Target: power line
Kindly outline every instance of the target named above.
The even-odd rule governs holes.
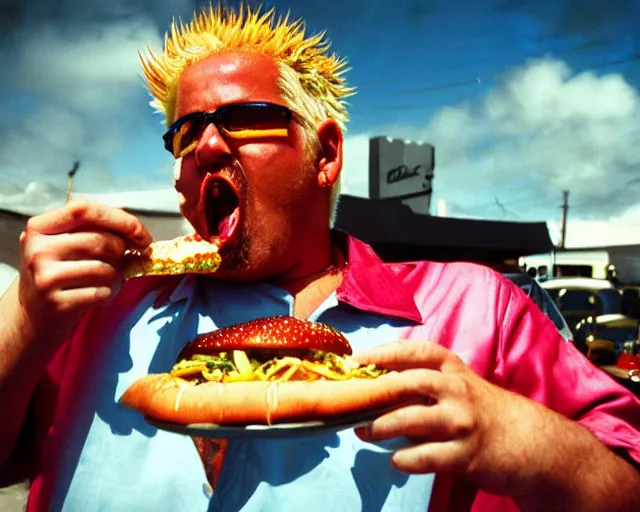
[[[511,215],[517,218],[520,218],[518,214],[511,210],[506,208],[499,200],[497,196],[494,198],[496,205],[500,208],[501,212],[502,210],[503,218],[508,214],[512,214]]]
[[[634,56],[632,57],[619,60],[606,62],[590,66],[589,69],[599,69],[604,67],[608,67],[614,65],[624,64],[636,61],[640,61],[640,54],[634,54]]]
[[[540,206],[546,206],[552,203],[554,201],[549,198],[541,200],[540,197],[532,196],[531,194],[532,184],[523,184],[517,186],[511,187],[504,190],[500,190],[497,198],[503,197],[519,191],[524,191],[529,192],[515,197],[511,197],[506,200],[499,200],[504,205],[511,205],[517,201],[519,206],[535,207]],[[488,208],[496,205],[495,196],[494,201],[478,203],[472,206],[469,206],[468,209]],[[438,195],[450,192],[459,192],[464,191],[459,188],[449,188],[440,190],[437,189],[433,191]],[[495,190],[494,193],[499,191],[497,190]]]
[[[395,91],[392,97],[400,97],[404,95],[413,95],[423,93],[462,87],[473,85],[482,85],[482,77],[476,77],[472,79],[435,85],[422,88]],[[390,105],[379,105],[376,111],[385,110],[394,110],[425,109],[439,106],[441,107],[447,105],[441,102],[430,102],[432,103],[420,104]],[[610,60],[586,66],[589,69],[599,69],[611,66],[616,65],[640,61],[640,54],[634,54],[633,56],[623,59]],[[397,85],[397,80],[390,80],[388,85]],[[380,85],[385,82],[379,81]],[[561,52],[562,54],[571,52]],[[558,53],[553,53],[554,57]],[[464,66],[464,63],[459,66]],[[372,115],[376,112],[371,112]],[[376,82],[369,82],[371,84]]]
[[[449,84],[444,84],[424,87],[416,89],[404,90],[396,94],[401,95],[411,95],[425,92],[429,92],[441,90],[444,90],[472,85],[480,85],[483,83],[479,77],[474,78],[476,79],[447,83]]]
[[[390,111],[413,110],[424,110],[432,108],[440,108],[446,106],[446,104],[440,101],[435,101],[430,103],[418,104],[384,105],[376,107],[375,110],[369,110],[358,113],[358,109],[352,109],[352,116],[358,115],[359,118],[370,116],[377,116],[380,111]]]
[[[487,210],[493,208],[502,206],[505,209],[500,211],[509,211],[514,212],[512,203],[514,201],[500,201],[496,202],[496,197],[493,202],[484,203],[463,207],[467,211]],[[523,206],[519,201],[517,207],[521,212],[525,210],[531,211],[540,208],[545,208],[551,206],[553,203],[549,199],[541,202],[536,202]],[[506,208],[507,205],[511,205],[511,208]],[[521,214],[514,214],[518,216]]]
[[[506,60],[505,57],[511,57],[516,60],[528,59],[545,56],[540,54],[518,55],[513,55],[504,51],[493,55],[476,59],[460,62],[440,68],[440,70],[457,69],[499,60]],[[378,79],[369,80],[353,84],[358,88],[363,88],[385,86],[398,84],[398,80],[393,78],[376,78]],[[588,51],[592,48],[581,43],[573,47],[556,51],[549,51],[545,54],[555,57],[560,57]],[[596,64],[590,67],[598,68],[619,63],[625,63],[638,60],[640,56],[634,54],[634,56],[630,58],[617,61],[612,61]],[[551,40],[554,38],[548,35],[545,39]],[[539,38],[538,43],[541,43]]]

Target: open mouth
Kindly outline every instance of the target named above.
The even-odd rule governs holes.
[[[209,241],[217,240],[220,246],[224,244],[233,238],[238,229],[240,221],[240,210],[238,193],[231,183],[222,177],[214,175],[207,175],[202,183],[201,196],[200,202],[203,207],[201,213],[206,220]]]

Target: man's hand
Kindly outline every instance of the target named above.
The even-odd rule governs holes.
[[[535,469],[531,460],[537,450],[540,434],[531,430],[532,423],[539,424],[534,415],[541,413],[536,406],[523,398],[503,390],[482,379],[452,353],[443,347],[432,343],[409,341],[403,341],[383,346],[367,354],[358,355],[358,360],[365,364],[373,362],[382,367],[402,372],[394,384],[413,390],[425,403],[406,406],[386,414],[358,433],[364,440],[377,441],[403,436],[415,441],[411,446],[397,451],[391,459],[399,470],[410,473],[451,472],[462,474],[482,488],[497,493],[512,491],[511,480],[522,481]]]
[[[151,236],[136,217],[119,209],[96,204],[71,202],[63,207],[31,218],[20,237],[21,257],[20,277],[0,298],[0,391],[5,406],[0,408],[0,466],[10,454],[23,423],[31,395],[47,366],[67,337],[75,330],[84,312],[108,298],[115,284],[120,281],[120,265],[126,247],[145,248],[151,241]]]
[[[381,416],[369,426],[357,430],[357,434],[365,441],[379,441],[402,436],[411,439],[411,445],[392,454],[392,462],[401,471],[411,473],[453,473],[461,475],[484,491],[513,497],[522,509],[538,510],[541,505],[568,510],[599,510],[588,506],[598,503],[583,487],[590,486],[589,491],[598,490],[598,485],[591,485],[589,471],[597,473],[606,464],[611,464],[614,472],[637,478],[632,467],[613,454],[583,427],[536,403],[498,387],[481,378],[452,353],[443,347],[432,343],[413,341],[403,341],[385,345],[358,356],[359,363],[373,363],[400,373],[390,386],[403,388],[402,396],[416,396],[412,404]]]
[[[20,239],[22,260],[19,282],[19,298],[27,322],[37,332],[58,327],[64,327],[57,338],[68,334],[74,329],[83,313],[89,308],[108,298],[119,279],[122,256],[127,247],[145,248],[151,241],[151,235],[136,217],[120,209],[97,204],[71,202],[63,207],[29,219]]]

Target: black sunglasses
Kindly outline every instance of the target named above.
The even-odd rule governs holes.
[[[197,112],[185,115],[172,124],[163,136],[165,148],[176,158],[183,157],[195,149],[205,128],[211,123],[215,124],[222,134],[234,139],[243,139],[287,136],[290,123],[294,115],[290,109],[282,105],[263,102],[259,103],[242,103],[226,105],[214,111],[206,112]]]

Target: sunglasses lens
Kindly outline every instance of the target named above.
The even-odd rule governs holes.
[[[193,149],[194,142],[196,145],[202,132],[202,119],[198,118],[196,119],[188,120],[178,128],[173,137],[173,153],[176,158],[178,158]]]
[[[289,110],[283,107],[267,105],[257,105],[253,106],[232,106],[220,112],[221,124],[226,131],[231,133],[249,130],[270,130],[287,128],[289,122],[291,117]]]
[[[265,104],[241,104],[224,107],[214,112],[191,115],[184,121],[179,120],[175,124],[179,126],[165,135],[165,145],[175,158],[181,158],[195,149],[204,130],[206,124],[213,122],[230,137],[237,139],[244,139],[287,136],[290,122],[292,118],[292,112],[285,106]]]

